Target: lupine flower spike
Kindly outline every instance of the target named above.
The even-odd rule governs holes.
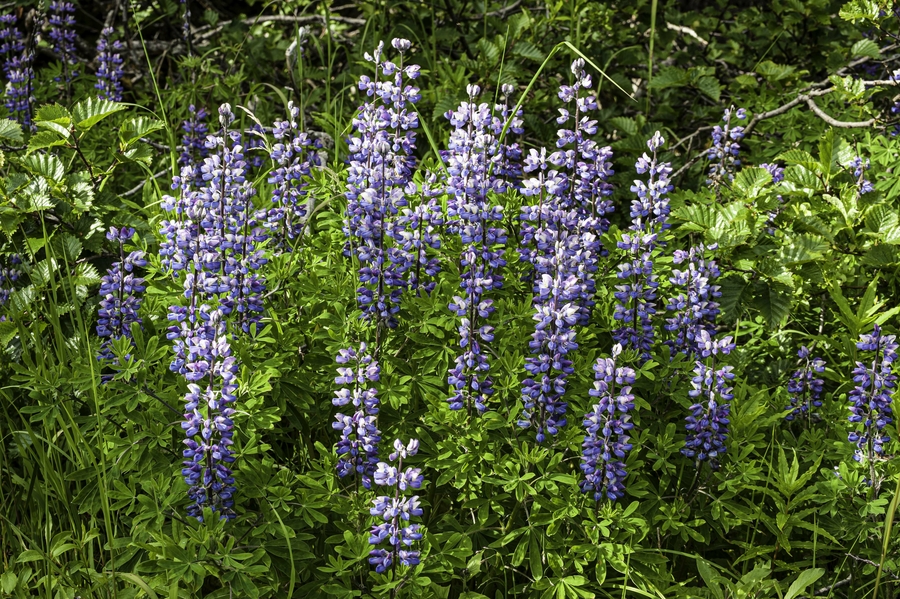
[[[142,322],[139,313],[142,300],[142,294],[145,290],[144,279],[134,275],[134,269],[146,266],[147,262],[142,251],[136,250],[125,254],[124,243],[130,242],[135,232],[133,228],[125,227],[118,229],[111,227],[106,236],[108,240],[116,243],[120,259],[115,262],[101,281],[99,294],[101,298],[98,314],[97,334],[102,340],[98,356],[99,360],[115,361],[115,356],[112,350],[112,342],[122,338],[132,339],[131,326]]]
[[[696,401],[690,408],[691,415],[687,417],[685,447],[681,449],[681,453],[700,462],[708,462],[713,470],[720,468],[720,460],[727,450],[727,440],[730,410],[730,402],[733,398],[733,388],[730,383],[734,379],[733,366],[727,365],[716,369],[716,360],[719,355],[727,355],[733,350],[734,344],[730,336],[717,340],[711,338],[708,332],[703,330],[697,341],[697,351],[699,355],[691,382],[692,388],[687,394]],[[699,359],[708,359],[709,365]]]
[[[866,460],[874,471],[874,460],[884,454],[885,445],[889,442],[888,427],[893,421],[892,402],[897,376],[893,374],[893,363],[896,359],[898,346],[895,335],[884,335],[879,325],[875,325],[872,333],[861,335],[857,348],[862,352],[866,352],[869,356],[866,362],[857,361],[852,373],[856,386],[848,394],[851,414],[848,419],[854,427],[847,439],[858,447],[854,458],[858,461]]]
[[[77,37],[74,28],[76,22],[74,17],[75,7],[71,2],[54,0],[50,2],[49,9],[48,23],[50,27],[49,36],[54,52],[62,63],[66,84],[79,74],[72,68],[77,62],[75,41]]]
[[[120,40],[110,40],[113,33],[113,28],[104,28],[98,41],[97,48],[99,66],[96,74],[98,79],[95,88],[99,90],[99,98],[117,101],[122,101],[122,93],[123,89],[121,81],[123,75],[122,66],[123,60],[120,53],[124,48]]]
[[[190,166],[192,178],[199,183],[200,175],[200,166],[203,160],[207,156],[209,151],[206,146],[206,139],[208,132],[208,127],[206,123],[207,113],[203,107],[198,109],[192,104],[188,106],[189,118],[182,123],[182,129],[184,133],[182,137],[182,148],[178,163],[181,167]]]
[[[487,409],[487,401],[493,392],[493,384],[489,374],[489,362],[481,343],[494,340],[494,327],[486,323],[494,311],[493,300],[484,296],[491,291],[502,287],[502,276],[498,273],[506,264],[501,246],[506,242],[506,231],[493,224],[502,220],[502,207],[491,204],[488,195],[490,191],[498,192],[505,189],[506,183],[490,168],[503,160],[492,127],[493,118],[488,103],[476,104],[481,89],[476,85],[468,85],[467,90],[469,100],[445,114],[453,127],[448,150],[442,153],[447,168],[448,216],[449,231],[458,235],[463,244],[461,260],[461,284],[464,294],[454,297],[449,307],[460,319],[459,328],[461,353],[449,373],[448,380],[452,390],[448,401],[451,410],[475,408],[480,413]]]
[[[800,368],[793,373],[787,387],[790,397],[790,404],[785,409],[791,411],[785,415],[785,420],[791,421],[798,417],[811,417],[813,409],[822,406],[822,396],[824,384],[824,380],[816,376],[825,372],[825,361],[818,357],[811,357],[811,351],[804,346],[797,352],[801,361]]]
[[[26,126],[31,124],[32,82],[34,76],[31,55],[27,52],[21,31],[16,26],[16,17],[12,14],[0,16],[0,52],[3,58],[2,70],[9,83],[6,89],[7,98],[5,105],[10,112],[11,118]]]
[[[358,85],[367,97],[353,120],[353,136],[348,140],[351,153],[346,196],[348,202],[344,230],[349,239],[345,253],[356,257],[360,263],[357,297],[364,319],[393,328],[398,325],[397,316],[402,291],[409,283],[407,275],[416,258],[407,243],[407,231],[395,221],[399,211],[408,205],[407,194],[415,190],[414,184],[410,187],[415,158],[416,130],[419,124],[417,113],[412,107],[420,98],[419,89],[408,83],[419,76],[419,65],[403,66],[402,56],[410,47],[410,41],[398,38],[390,44],[401,56],[400,66],[383,58],[384,44],[379,44],[374,54],[365,53],[365,59],[375,65],[375,77],[362,76]]]
[[[626,252],[626,261],[619,266],[618,278],[626,282],[617,286],[614,295],[617,301],[613,318],[621,324],[613,332],[613,341],[640,351],[644,359],[648,359],[654,337],[653,317],[656,313],[656,305],[658,282],[653,272],[653,251],[659,244],[659,235],[670,226],[667,221],[670,210],[667,195],[672,188],[668,178],[672,171],[670,163],[658,163],[657,152],[665,142],[657,131],[647,144],[652,156],[645,154],[637,160],[636,167],[638,174],[650,173],[648,183],[636,179],[631,189],[637,196],[632,201],[630,214],[632,221],[629,232],[622,235],[617,247]]]
[[[611,358],[599,358],[593,367],[596,380],[589,394],[598,401],[583,419],[586,431],[580,467],[586,477],[579,483],[582,493],[592,492],[594,499],[600,501],[604,496],[613,501],[624,497],[626,472],[624,461],[627,453],[632,447],[628,433],[633,427],[629,413],[634,407],[634,397],[630,389],[636,378],[635,369],[615,365],[622,352],[622,345],[616,344],[613,349]]]
[[[369,561],[379,574],[398,565],[412,567],[420,564],[420,552],[412,548],[416,542],[422,538],[420,525],[411,523],[412,517],[422,516],[423,511],[420,505],[418,496],[405,497],[403,493],[411,489],[420,489],[423,479],[420,469],[411,467],[403,471],[403,460],[416,454],[419,447],[419,440],[412,439],[405,447],[399,439],[394,441],[394,450],[389,457],[389,462],[396,462],[396,467],[384,462],[378,462],[374,475],[375,485],[393,488],[392,496],[386,495],[375,498],[370,513],[379,523],[372,527],[369,542],[374,548],[370,552]]]
[[[288,120],[275,122],[273,128],[274,144],[271,149],[271,158],[276,166],[269,174],[268,182],[275,186],[272,196],[272,201],[275,206],[269,210],[267,219],[270,227],[279,229],[278,238],[287,249],[291,248],[287,242],[296,239],[301,235],[306,225],[309,198],[307,189],[312,168],[320,166],[318,151],[321,144],[299,129],[298,122],[300,111],[292,102],[288,102]]]
[[[687,251],[675,249],[673,261],[675,265],[686,264],[682,270],[673,268],[670,283],[682,292],[668,300],[666,307],[672,315],[666,319],[665,329],[673,334],[673,338],[666,341],[674,353],[679,351],[694,359],[698,354],[697,342],[701,331],[706,331],[710,337],[715,334],[715,321],[720,311],[717,299],[721,296],[720,287],[713,283],[720,273],[715,261],[706,259],[704,255],[707,250],[712,251],[717,250],[717,245],[705,246],[701,244]]]
[[[712,134],[713,144],[707,152],[707,157],[710,161],[709,176],[706,183],[717,187],[734,179],[734,172],[741,164],[739,159],[740,143],[744,136],[744,127],[735,125],[732,120],[746,120],[746,111],[742,107],[735,110],[733,106],[724,111],[723,121],[725,126],[715,125]]]
[[[870,167],[870,162],[868,158],[864,160],[857,155],[849,164],[848,166],[854,169],[853,174],[856,181],[856,184],[859,196],[872,192],[875,189],[872,183],[865,177],[865,173]]]
[[[342,478],[352,474],[364,488],[370,489],[378,460],[378,448],[381,438],[377,425],[377,416],[379,409],[379,401],[376,388],[368,384],[378,382],[380,375],[380,369],[377,361],[369,353],[364,342],[357,351],[351,348],[339,350],[336,360],[339,365],[335,383],[344,386],[337,391],[332,401],[334,405],[339,407],[352,405],[355,409],[352,415],[336,414],[336,420],[332,425],[334,429],[341,431],[341,439],[336,446],[339,459],[337,466],[338,475]]]

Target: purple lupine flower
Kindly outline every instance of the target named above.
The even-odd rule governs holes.
[[[529,347],[532,355],[525,359],[528,377],[522,383],[523,416],[517,423],[523,427],[534,426],[537,442],[543,442],[547,434],[555,435],[566,422],[567,403],[563,400],[568,376],[573,372],[572,362],[566,355],[576,348],[576,325],[583,324],[587,297],[593,295],[591,287],[587,283],[596,264],[596,254],[599,249],[593,229],[583,226],[585,218],[567,197],[564,177],[549,169],[545,150],[531,150],[525,161],[525,171],[535,176],[523,181],[522,192],[526,197],[537,196],[537,204],[522,206],[521,256],[533,266],[532,281],[535,328]]]
[[[579,325],[587,325],[595,302],[596,284],[594,277],[600,257],[608,253],[601,245],[599,239],[609,228],[609,222],[605,216],[615,210],[610,197],[613,189],[608,180],[613,173],[611,161],[612,151],[609,146],[601,147],[589,137],[597,133],[597,122],[590,114],[598,108],[595,96],[591,92],[592,78],[584,69],[584,60],[579,58],[572,63],[571,70],[576,79],[573,86],[561,85],[558,95],[565,105],[574,104],[573,109],[559,108],[560,115],[555,121],[564,128],[558,130],[557,151],[550,155],[549,159],[567,179],[566,190],[560,197],[562,201],[561,207],[574,211],[577,219],[576,229],[580,232],[592,232],[594,237],[588,241],[581,271],[583,286],[579,303]],[[565,128],[571,120],[571,129]]]
[[[384,462],[378,462],[374,475],[375,483],[380,486],[394,487],[393,497],[385,495],[375,498],[370,513],[379,522],[371,528],[369,544],[375,547],[370,552],[369,563],[375,566],[376,572],[381,573],[398,564],[409,567],[414,567],[420,563],[420,552],[412,548],[416,542],[422,538],[421,525],[411,523],[411,517],[421,516],[423,512],[418,496],[403,496],[404,491],[420,488],[424,478],[419,468],[412,468],[403,469],[403,459],[416,455],[419,445],[418,440],[412,440],[405,446],[398,438],[394,443],[394,452],[390,454],[389,461],[398,463],[396,467]]]
[[[182,137],[182,148],[178,163],[181,167],[188,166],[192,167],[191,173],[194,179],[200,179],[200,164],[209,152],[205,144],[208,133],[208,126],[205,121],[208,115],[204,108],[196,109],[192,103],[188,108],[189,118],[182,123],[182,129],[185,133]]]
[[[687,393],[696,401],[691,407],[691,415],[687,417],[685,447],[680,450],[682,454],[699,462],[707,461],[713,470],[718,469],[720,458],[725,454],[730,410],[730,402],[733,398],[733,388],[730,383],[734,379],[733,366],[727,365],[716,369],[715,360],[718,355],[726,355],[733,350],[734,344],[730,336],[717,340],[710,338],[708,331],[703,330],[697,341],[698,352],[701,358],[711,358],[712,366],[697,360],[691,384],[693,389]]]
[[[516,189],[520,188],[520,182],[523,172],[521,161],[523,153],[519,143],[511,140],[513,135],[520,136],[524,133],[522,114],[522,109],[518,109],[513,116],[510,104],[510,97],[515,90],[513,84],[502,84],[500,89],[501,103],[495,105],[495,115],[492,122],[493,135],[499,139],[505,126],[507,128],[506,135],[499,143],[498,151],[502,159],[493,167],[497,177],[504,181],[507,186]]]
[[[348,139],[351,153],[346,196],[348,202],[344,230],[349,239],[345,254],[357,257],[360,263],[357,299],[365,319],[383,324],[390,328],[396,327],[402,290],[409,285],[408,272],[414,265],[415,258],[404,246],[405,229],[397,224],[396,217],[400,210],[408,205],[406,194],[416,160],[414,155],[418,117],[413,105],[420,99],[419,89],[407,82],[419,77],[419,65],[402,66],[403,53],[411,47],[409,41],[397,38],[391,44],[401,55],[400,65],[382,59],[384,44],[380,43],[373,54],[365,53],[364,58],[375,65],[375,77],[361,76],[358,86],[369,99],[361,105],[353,122],[354,136]]]
[[[825,372],[825,361],[818,357],[811,357],[811,351],[803,345],[798,352],[801,363],[800,368],[793,373],[787,387],[790,397],[790,404],[784,409],[791,411],[785,415],[785,420],[791,421],[800,416],[812,414],[812,408],[821,407],[822,403],[821,398],[824,386],[824,380],[815,375]]]
[[[437,250],[441,248],[440,228],[444,223],[443,210],[438,197],[444,194],[444,189],[436,174],[430,171],[426,171],[423,182],[417,186],[414,182],[407,183],[406,192],[409,196],[418,195],[424,199],[413,208],[402,208],[396,218],[393,237],[399,250],[392,258],[411,262],[412,266],[407,269],[406,279],[408,288],[417,290],[417,296],[423,291],[429,295],[436,285],[436,277],[441,268],[439,258],[430,250]]]
[[[132,239],[135,232],[133,228],[125,227],[118,229],[111,227],[106,236],[109,241],[117,242],[120,259],[114,263],[101,280],[99,294],[101,298],[99,306],[96,333],[102,340],[97,360],[115,362],[116,358],[112,350],[112,342],[122,338],[132,339],[131,325],[143,323],[138,313],[142,302],[142,294],[145,290],[144,279],[134,275],[134,267],[144,267],[147,263],[143,251],[138,250],[125,253],[124,244]]]
[[[78,75],[77,71],[70,70],[70,66],[77,64],[75,41],[77,37],[74,28],[76,22],[74,17],[75,7],[71,2],[54,0],[50,2],[49,9],[48,23],[50,28],[49,35],[53,51],[62,63],[67,83]]]
[[[643,358],[648,360],[654,337],[652,318],[656,313],[656,290],[659,284],[653,272],[652,252],[660,244],[659,235],[670,226],[667,221],[670,210],[667,195],[672,188],[669,178],[672,170],[669,162],[658,163],[657,152],[665,142],[660,133],[656,132],[647,143],[652,155],[643,154],[636,163],[637,174],[649,173],[648,183],[636,179],[631,189],[637,196],[632,200],[630,214],[632,221],[629,233],[624,233],[616,246],[627,253],[626,261],[618,266],[617,278],[625,280],[625,284],[617,285],[614,295],[617,301],[613,318],[622,324],[613,331],[614,342],[639,350]]]
[[[22,262],[18,255],[14,254],[9,259],[8,267],[0,264],[0,308],[7,303],[14,289],[14,283],[21,277],[21,269],[15,268]],[[6,317],[0,317],[4,320]]]
[[[739,158],[740,148],[740,141],[744,136],[744,127],[731,124],[733,119],[742,120],[746,119],[746,111],[742,107],[735,110],[733,106],[724,111],[723,121],[725,126],[715,125],[712,133],[713,145],[707,150],[707,157],[710,162],[709,177],[706,183],[716,186],[734,180],[734,170],[741,165]]]
[[[630,389],[636,378],[634,369],[627,367],[616,367],[616,360],[622,352],[622,345],[616,344],[613,348],[611,358],[598,358],[593,368],[595,373],[595,384],[588,394],[598,401],[586,415],[583,423],[586,430],[580,467],[586,477],[579,483],[582,493],[593,492],[594,499],[599,501],[604,495],[613,501],[624,497],[624,485],[626,474],[624,461],[626,452],[632,448],[628,432],[633,428],[629,413],[634,407],[634,397]]]
[[[27,52],[21,31],[16,26],[16,17],[12,14],[0,16],[0,52],[3,62],[2,66],[3,72],[9,82],[6,91],[7,98],[5,105],[10,113],[10,117],[26,126],[31,124],[32,82],[34,75],[32,67],[32,56]]]
[[[232,419],[235,411],[232,405],[236,400],[238,363],[232,355],[223,315],[217,310],[206,313],[206,318],[194,329],[193,335],[185,341],[190,348],[185,377],[189,382],[185,402],[185,419],[181,424],[186,436],[182,474],[189,487],[188,495],[192,502],[187,510],[188,514],[203,521],[203,508],[207,507],[224,519],[232,519],[236,515],[233,508],[235,488],[231,464],[236,460],[232,453],[234,423]]]
[[[896,360],[898,346],[895,335],[884,335],[879,325],[875,324],[872,334],[862,334],[856,347],[861,351],[872,353],[871,362],[857,361],[852,373],[856,386],[848,394],[851,415],[847,419],[857,427],[848,435],[848,440],[859,448],[853,459],[861,462],[864,457],[871,465],[876,457],[883,455],[885,446],[890,440],[886,427],[893,422],[891,405],[897,377],[892,373],[892,364]]]
[[[780,183],[784,178],[784,173],[785,169],[776,163],[764,163],[759,166],[765,169],[769,172],[772,177],[773,184]]]
[[[242,136],[237,138],[235,141],[243,146],[246,157],[247,166],[251,169],[261,169],[265,163],[263,153],[252,151],[258,149],[265,148],[265,130],[260,124],[254,123]]]
[[[488,103],[475,104],[481,89],[476,85],[468,85],[467,90],[469,101],[461,103],[457,110],[445,113],[452,126],[448,149],[441,154],[447,169],[448,215],[448,230],[459,236],[463,246],[460,264],[463,296],[454,296],[449,308],[461,318],[459,328],[461,352],[447,378],[453,392],[448,402],[452,410],[476,408],[480,412],[487,410],[486,401],[493,392],[493,381],[488,374],[491,366],[480,344],[494,340],[494,327],[486,323],[494,311],[493,300],[484,296],[491,291],[501,288],[503,279],[499,272],[506,264],[501,247],[506,241],[506,231],[492,224],[502,220],[502,207],[490,204],[488,192],[504,190],[506,183],[490,168],[503,160],[492,127],[493,120]]]
[[[684,270],[674,269],[669,280],[672,285],[683,290],[677,295],[669,299],[666,307],[673,315],[666,319],[665,330],[675,334],[673,338],[665,342],[674,352],[681,352],[691,357],[699,354],[696,343],[701,331],[706,331],[712,337],[715,333],[715,321],[720,311],[717,298],[721,297],[720,287],[712,282],[721,274],[715,260],[708,260],[703,256],[706,250],[713,251],[717,249],[717,244],[706,247],[702,244],[687,251],[679,250],[674,251],[673,263],[677,265],[686,263]]]
[[[99,98],[115,101],[121,101],[123,88],[121,81],[123,75],[122,66],[123,60],[119,52],[125,48],[119,39],[110,40],[114,30],[110,27],[102,29],[97,45],[99,67],[96,73],[98,80],[94,87],[99,90]]]
[[[337,407],[351,405],[356,409],[352,415],[336,414],[336,422],[332,423],[333,428],[341,431],[341,439],[336,445],[337,453],[340,457],[337,466],[338,475],[342,478],[355,473],[356,481],[366,489],[370,489],[378,460],[378,445],[381,439],[376,416],[379,411],[379,401],[376,388],[368,384],[378,382],[380,375],[379,363],[368,353],[366,344],[362,343],[358,350],[351,348],[339,350],[336,362],[344,366],[337,367],[338,375],[335,379],[336,384],[344,386],[336,392],[332,402]]]
[[[275,122],[273,128],[274,144],[271,149],[270,157],[277,167],[269,173],[268,182],[275,186],[272,195],[272,202],[276,205],[268,211],[268,221],[270,226],[279,228],[279,240],[285,247],[290,248],[285,240],[294,240],[302,234],[307,221],[308,190],[307,189],[312,168],[321,165],[317,150],[321,147],[320,143],[298,128],[299,109],[291,101],[288,105],[289,120]]]
[[[864,160],[857,155],[847,166],[854,169],[853,175],[856,180],[856,184],[859,196],[869,193],[875,190],[873,184],[865,178],[865,173],[870,167],[870,162],[868,158]]]

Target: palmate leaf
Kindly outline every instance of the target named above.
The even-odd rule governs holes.
[[[72,115],[76,126],[79,130],[84,131],[88,130],[101,121],[109,116],[125,109],[125,105],[108,100],[91,97],[82,101],[75,105]]]

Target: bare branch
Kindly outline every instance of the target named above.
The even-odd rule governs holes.
[[[820,109],[815,103],[812,98],[807,98],[806,102],[810,109],[820,118],[828,124],[834,127],[843,128],[865,128],[875,124],[875,119],[873,118],[866,121],[857,121],[853,122],[843,121],[838,121]]]

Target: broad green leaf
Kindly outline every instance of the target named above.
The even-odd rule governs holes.
[[[30,154],[23,162],[31,171],[44,177],[53,182],[57,183],[62,182],[65,174],[65,167],[59,158],[54,155],[40,153],[42,154]]]
[[[879,17],[881,10],[879,3],[873,0],[851,0],[843,5],[839,12],[839,16],[844,19],[849,21],[864,20],[874,20]]]
[[[796,70],[796,67],[787,65],[780,65],[775,63],[770,60],[764,60],[757,67],[756,72],[771,82],[777,82],[791,77]]]
[[[775,328],[783,324],[790,313],[792,292],[789,287],[779,282],[758,282],[754,287],[754,295],[753,304],[761,313],[765,319],[769,328]]]
[[[63,126],[67,129],[71,126],[72,118],[68,110],[64,107],[58,104],[43,105],[37,109],[34,119],[37,122],[43,121],[56,123]]]
[[[0,119],[0,139],[18,143],[24,142],[22,129],[21,125],[16,121],[4,118],[5,119]]]
[[[760,195],[768,184],[772,181],[772,176],[766,169],[757,167],[749,167],[741,170],[734,179],[733,186],[734,190],[744,199],[754,199]]]
[[[545,59],[545,55],[533,43],[523,40],[516,43],[511,52],[513,55],[532,60],[537,62],[541,62]]]
[[[164,128],[164,123],[156,119],[143,116],[139,116],[125,121],[121,126],[119,130],[119,136],[124,146],[127,146],[138,141],[142,138],[153,132]]]
[[[737,317],[739,310],[748,288],[747,282],[739,275],[727,275],[718,281],[722,295],[719,300],[721,308],[724,314],[728,319],[733,320]]]
[[[57,146],[63,146],[67,143],[66,139],[61,138],[57,131],[40,131],[30,137],[27,147],[26,155],[35,152],[35,151]]]
[[[719,102],[721,95],[721,85],[716,77],[708,76],[699,78],[694,85],[705,95],[707,96],[715,102]]]
[[[18,555],[16,559],[16,563],[24,563],[43,560],[44,556],[40,551],[36,550],[26,550]]]
[[[851,49],[851,56],[854,58],[861,57],[880,58],[880,50],[878,45],[871,39],[866,38],[855,42]]]
[[[664,89],[672,87],[681,87],[687,85],[690,79],[686,70],[678,67],[670,66],[665,66],[660,69],[658,73],[654,74],[649,87],[652,89]]]
[[[794,599],[802,593],[811,585],[825,574],[825,569],[821,568],[816,568],[803,571],[794,582],[790,586],[787,592],[784,596],[784,599]]]
[[[115,102],[109,100],[90,97],[76,104],[72,113],[77,129],[84,131],[88,130],[96,124],[109,116],[125,109],[125,105]]]
[[[791,266],[822,259],[829,246],[826,241],[811,235],[801,235],[791,239],[791,243],[782,248],[781,259],[786,266]]]

